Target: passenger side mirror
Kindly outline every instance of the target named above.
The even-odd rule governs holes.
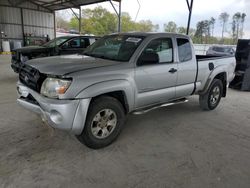
[[[138,65],[140,66],[145,65],[155,64],[159,63],[159,57],[157,53],[153,52],[143,52],[139,58],[137,64]]]

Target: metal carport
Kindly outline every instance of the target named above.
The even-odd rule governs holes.
[[[3,39],[8,40],[13,43],[17,41],[22,42],[24,46],[26,42],[25,37],[27,37],[27,33],[37,34],[39,36],[49,35],[50,38],[54,38],[56,36],[55,11],[70,8],[79,21],[79,33],[81,28],[81,16],[80,12],[81,10],[81,6],[104,2],[110,2],[116,13],[118,17],[118,32],[120,31],[121,25],[121,0],[0,0],[0,31],[8,35],[6,37],[0,33],[0,44]],[[114,1],[119,3],[119,7],[117,11],[113,3]],[[73,8],[79,9],[79,14],[77,15],[73,10]]]
[[[79,32],[81,32],[81,16],[80,12],[81,10],[81,6],[104,2],[110,2],[116,13],[118,17],[118,32],[122,31],[121,30],[121,0],[0,0],[0,31],[4,30],[13,34],[6,38],[10,40],[22,40],[24,44],[24,39],[26,30],[31,31],[35,30],[35,27],[41,34],[50,33],[53,29],[53,36],[49,36],[52,38],[55,37],[56,33],[55,16],[55,11],[70,8],[79,21]],[[187,34],[188,34],[192,12],[193,0],[186,0],[189,12],[188,22],[187,27]],[[119,6],[118,11],[114,6],[113,2],[118,2]],[[79,14],[78,15],[73,11],[73,7],[79,10]],[[44,17],[41,19],[34,19],[37,17]],[[2,39],[2,35],[0,35],[0,39]],[[53,19],[50,18],[52,15]],[[47,20],[48,23],[46,23],[46,18]],[[33,24],[32,22],[33,17]]]
[[[82,6],[99,3],[104,2],[110,2],[110,3],[114,9],[118,17],[118,32],[120,32],[121,28],[121,0],[25,0],[23,1],[28,1],[36,4],[39,6],[40,6],[51,11],[53,11],[65,9],[71,9],[74,15],[78,18],[79,22],[79,32],[81,32],[81,13],[81,6]],[[118,2],[119,4],[119,6],[118,11],[115,7],[113,3],[113,1]],[[73,8],[79,9],[79,15],[76,14],[72,9]]]
[[[114,1],[119,2],[119,10],[117,11],[112,2],[112,0],[24,0],[22,1],[28,1],[36,4],[42,7],[51,11],[53,11],[65,9],[70,8],[70,9],[75,8],[79,9],[79,18],[78,16],[79,21],[79,33],[80,31],[80,27],[81,13],[80,15],[81,6],[83,6],[98,3],[105,2],[109,1],[114,9],[118,17],[118,32],[122,31],[121,30],[121,0],[113,0]],[[189,32],[189,30],[192,12],[193,2],[193,0],[186,0],[187,6],[188,6],[189,14],[187,28],[187,35]],[[75,15],[77,18],[77,15],[73,12]]]

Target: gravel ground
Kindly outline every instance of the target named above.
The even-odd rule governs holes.
[[[18,78],[10,68],[10,57],[2,55],[0,59],[0,176],[0,187],[84,187],[88,188],[97,187],[106,188],[117,187],[150,188],[154,187],[159,188],[163,187],[180,188],[225,188],[250,188],[250,107],[249,92],[242,92],[229,89],[227,98],[223,99],[216,110],[208,112],[200,110],[197,96],[191,96],[188,103],[158,109],[143,115],[129,115],[122,133],[115,143],[103,149],[97,150],[92,150],[79,143],[74,136],[66,132],[55,130],[43,125],[39,117],[23,109],[16,104],[16,89],[15,84]]]

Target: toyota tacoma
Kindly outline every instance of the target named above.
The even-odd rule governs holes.
[[[202,109],[207,110],[212,110],[216,108],[222,97],[226,97],[227,85],[234,77],[235,57],[196,56],[190,37],[185,35],[168,33],[120,33],[105,36],[88,47],[83,54],[48,57],[40,59],[35,59],[27,61],[20,71],[17,89],[19,96],[18,103],[27,109],[39,114],[51,127],[68,131],[76,135],[79,140],[90,148],[102,148],[112,143],[118,136],[121,131],[125,121],[126,114],[131,113],[138,114],[145,113],[153,109],[187,101],[187,97],[195,94],[199,96],[199,102]]]

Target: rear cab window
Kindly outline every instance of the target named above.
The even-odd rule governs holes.
[[[192,50],[191,45],[189,40],[184,38],[177,38],[178,53],[179,61],[182,62],[190,61],[192,58]]]

